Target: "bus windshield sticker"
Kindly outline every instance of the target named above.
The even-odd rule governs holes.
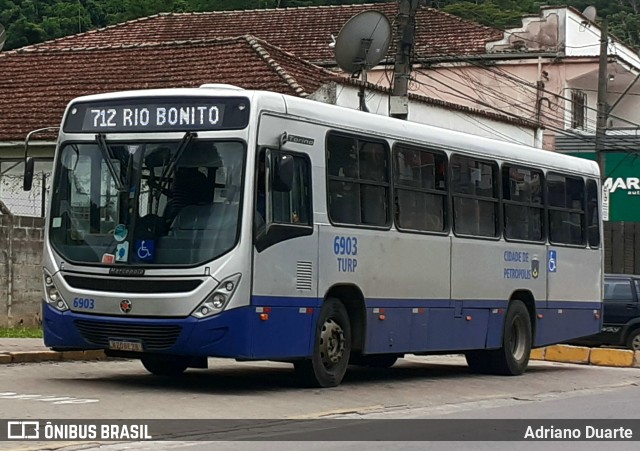
[[[122,242],[124,243],[119,243],[116,247],[116,261],[119,262],[127,262],[128,260],[129,246],[129,242]]]
[[[154,261],[155,257],[155,244],[154,240],[136,240],[136,256],[138,261],[145,262],[150,262]]]
[[[114,237],[116,241],[121,242],[125,240],[127,236],[128,232],[127,227],[123,224],[119,224],[115,227],[114,232]]]
[[[357,237],[335,236],[333,241],[334,253],[337,258],[337,264],[338,272],[356,272],[358,262],[356,257],[358,254],[358,241]]]
[[[62,218],[60,217],[56,217],[52,219],[52,228],[60,228],[62,223]]]
[[[113,264],[115,261],[115,255],[113,254],[104,253],[102,257],[102,260],[101,260],[103,264]]]
[[[555,250],[549,250],[548,257],[548,271],[551,272],[557,272],[557,251]]]

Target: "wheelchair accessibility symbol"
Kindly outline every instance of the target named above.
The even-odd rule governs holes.
[[[155,244],[154,240],[136,240],[136,256],[138,261],[145,261],[143,262],[153,261],[155,257]]]
[[[548,255],[548,271],[551,272],[557,272],[557,251],[555,250],[549,250]]]

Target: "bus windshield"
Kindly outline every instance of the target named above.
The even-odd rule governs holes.
[[[50,240],[55,250],[66,260],[83,264],[134,265],[196,265],[213,259],[229,251],[237,242],[239,234],[241,192],[245,147],[241,141],[200,140],[187,133],[183,140],[168,142],[106,142],[101,134],[94,143],[65,143],[59,153],[51,200]]]

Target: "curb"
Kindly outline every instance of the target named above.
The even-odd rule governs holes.
[[[555,345],[544,348],[533,349],[530,356],[530,360],[541,360],[555,362],[592,365],[598,366],[615,367],[631,367],[640,368],[640,351],[635,351],[623,349],[607,348],[595,348],[567,345]]]
[[[546,361],[612,367],[631,367],[640,368],[640,351],[608,348],[594,348],[566,345],[555,345],[531,350],[530,360]],[[41,351],[5,352],[0,352],[0,364],[33,363],[52,361],[99,361],[108,359],[103,350],[73,351],[65,351],[61,352],[46,350]]]
[[[5,352],[0,352],[0,364],[31,363],[35,363],[51,361],[93,361],[106,360],[107,358],[103,350],[73,351],[65,351],[61,352],[46,350],[40,351]]]

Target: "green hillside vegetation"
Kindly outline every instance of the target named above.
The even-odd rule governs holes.
[[[378,3],[382,0],[0,0],[0,23],[6,27],[7,39],[4,49],[12,49],[121,22],[162,12],[194,12],[224,10],[253,9],[363,3]],[[502,28],[519,25],[521,16],[537,12],[543,3],[531,0],[480,0],[472,1],[450,0],[427,0],[428,5],[470,20],[498,28]],[[571,0],[566,3],[581,11],[588,5],[595,5],[600,16],[608,16],[610,25],[610,32],[633,47],[640,47],[640,0],[598,0],[591,2],[584,0]]]

